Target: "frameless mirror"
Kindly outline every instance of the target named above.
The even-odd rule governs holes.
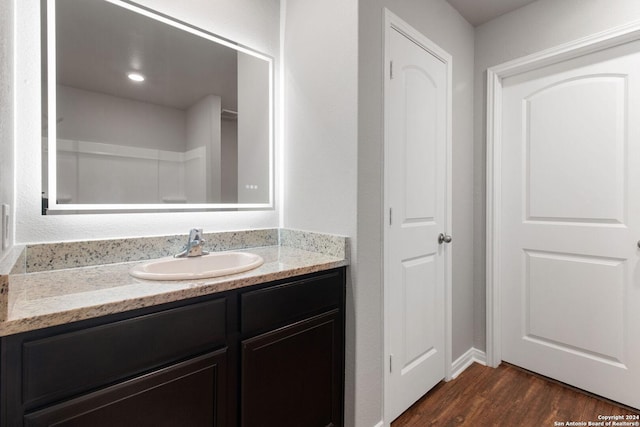
[[[273,62],[271,58],[230,41],[127,1],[109,0],[42,0],[43,109],[42,114],[43,148],[43,201],[48,200],[48,213],[110,211],[273,208]]]

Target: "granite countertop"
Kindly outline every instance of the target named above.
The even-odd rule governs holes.
[[[125,262],[11,275],[7,289],[8,296],[5,320],[0,321],[0,336],[4,336],[140,308],[201,296],[349,265],[347,258],[291,246],[272,245],[260,247],[237,249],[235,251],[256,253],[264,258],[264,264],[256,269],[237,274],[206,279],[175,281],[154,281],[135,278],[128,273],[131,268],[146,261]]]

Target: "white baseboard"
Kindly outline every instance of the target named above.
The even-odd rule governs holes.
[[[381,421],[377,423],[374,427],[384,427],[384,422],[382,419]]]
[[[475,362],[480,363],[478,364],[486,365],[486,353],[473,347],[472,347],[456,360],[452,363],[452,379],[454,379],[458,376],[467,368]]]

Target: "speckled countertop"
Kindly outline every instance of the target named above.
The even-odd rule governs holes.
[[[261,267],[247,272],[215,278],[179,281],[152,281],[131,277],[128,270],[144,261],[125,262],[9,275],[4,301],[6,314],[0,322],[0,336],[8,335],[126,311],[219,292],[349,265],[346,255],[346,238],[329,239],[324,235],[288,231],[279,233],[277,245],[237,249],[233,250],[251,252],[262,256],[265,262]],[[328,242],[334,245],[326,250]],[[342,251],[338,250],[342,241]]]

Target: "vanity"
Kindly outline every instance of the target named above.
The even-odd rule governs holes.
[[[343,426],[345,351],[345,289],[348,247],[346,238],[280,229],[205,234],[206,250],[213,252],[235,251],[259,256],[264,262],[247,271],[216,277],[152,281],[145,274],[165,274],[174,266],[167,261],[154,271],[140,267],[146,261],[182,253],[183,235],[95,241],[39,244],[13,248],[8,266],[0,262],[0,427],[37,426],[186,426]],[[42,213],[44,222],[56,223],[56,215],[134,213],[167,215],[160,222],[169,229],[186,216],[168,213],[226,211],[220,222],[231,212],[260,210],[277,222],[275,184],[275,83],[278,75],[279,41],[264,44],[269,52],[261,52],[229,38],[234,32],[219,35],[133,1],[41,0],[42,130]],[[220,23],[235,19],[238,29],[246,26],[242,17],[221,16]],[[149,232],[128,229],[116,235],[137,235]],[[264,34],[280,35],[280,28],[274,26]],[[224,261],[234,263],[241,257],[229,257]],[[140,266],[136,278],[129,272]],[[267,26],[278,22],[266,17]]]
[[[129,276],[129,270],[141,262],[131,262],[9,275],[9,307],[6,320],[1,323],[0,394],[0,426],[343,426],[344,368],[345,257],[319,253],[305,245],[310,235],[286,238],[279,229],[278,245],[240,249],[261,255],[265,263],[254,270],[238,274],[194,281],[148,281]]]

